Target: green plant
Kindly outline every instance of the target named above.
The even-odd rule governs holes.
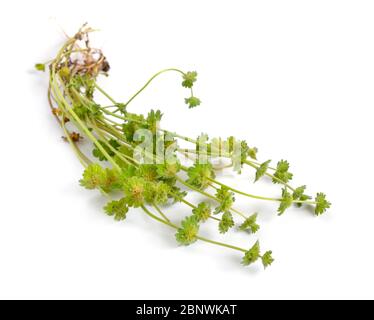
[[[289,184],[293,177],[287,161],[281,160],[274,169],[270,160],[263,163],[257,161],[257,148],[248,146],[247,142],[231,137],[227,139],[216,138],[210,139],[204,134],[195,139],[181,135],[161,128],[159,123],[162,118],[162,112],[151,110],[147,116],[130,112],[129,107],[132,101],[149,86],[154,79],[167,72],[176,72],[181,76],[182,84],[190,93],[185,102],[191,108],[197,107],[200,103],[193,90],[197,77],[197,72],[185,72],[174,68],[162,70],[149,79],[144,86],[124,103],[117,101],[99,86],[97,79],[99,75],[108,75],[109,65],[101,50],[90,48],[89,35],[93,30],[84,25],[75,36],[67,40],[53,60],[45,64],[36,64],[36,70],[43,71],[49,70],[49,103],[53,114],[64,131],[67,140],[85,169],[80,184],[87,189],[96,189],[111,198],[104,210],[109,216],[113,216],[115,220],[125,220],[131,208],[139,208],[149,217],[174,229],[176,240],[182,245],[189,245],[199,240],[238,251],[244,254],[243,265],[249,265],[259,260],[267,267],[273,263],[271,250],[261,254],[258,240],[249,250],[200,236],[199,228],[210,220],[217,224],[217,230],[221,233],[226,233],[235,226],[239,217],[239,231],[255,234],[260,228],[257,222],[258,213],[248,216],[235,208],[235,196],[243,196],[253,199],[280,203],[278,213],[282,214],[293,205],[300,206],[305,205],[314,206],[316,216],[323,213],[331,206],[324,194],[318,193],[314,200],[305,193],[306,186],[294,188]],[[255,182],[267,177],[274,183],[282,186],[281,197],[269,197],[250,194],[220,182],[216,177],[216,171],[223,169],[212,164],[212,158],[226,159],[231,162],[226,167],[240,173],[245,165],[255,170]],[[165,214],[164,206],[178,201],[190,208],[191,214],[179,224],[175,223]],[[206,201],[196,204],[186,201],[186,195],[190,192],[195,192],[205,197]],[[82,136],[92,143],[92,155],[86,155],[79,144]],[[95,102],[95,93],[102,94],[109,101],[106,107]],[[182,164],[181,159],[183,155],[194,160],[191,165]],[[191,148],[180,148],[177,141],[185,141],[191,144]],[[142,148],[146,139],[149,132],[147,148]],[[144,163],[145,159],[152,161]],[[118,200],[114,199],[119,194]]]

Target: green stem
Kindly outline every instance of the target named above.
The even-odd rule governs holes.
[[[131,121],[143,124],[143,122],[138,121],[127,118],[128,117],[121,116],[115,113],[110,111],[106,109],[100,108],[101,111],[106,114],[114,117],[121,120],[126,121],[131,120]],[[108,118],[105,119],[108,120]]]
[[[154,219],[163,224],[166,225],[175,229],[178,229],[178,227],[172,223],[165,220],[155,215],[148,210],[145,206],[141,206],[141,207],[145,213],[153,219]]]
[[[123,135],[115,129],[109,124],[104,121],[106,120],[100,120],[100,118],[97,122],[99,127],[107,132],[128,146],[131,147],[131,146],[128,141],[127,141]]]
[[[172,71],[180,73],[184,76],[186,74],[182,71],[178,69],[174,68],[169,68],[160,71],[154,75],[132,96],[130,98],[125,104],[125,108],[126,107],[142,92],[148,87],[153,80],[162,74],[168,72]],[[114,104],[117,104],[117,102],[104,90],[99,86],[95,83],[96,88],[109,100]],[[113,113],[117,113],[120,109],[118,107]],[[193,92],[191,88],[191,93],[193,96]]]
[[[115,121],[109,118],[105,118],[106,120],[107,121],[111,123],[111,125],[112,125],[117,128],[122,128],[122,125]]]
[[[188,201],[184,199],[180,199],[182,200],[180,201],[184,203],[193,209],[196,209],[197,207]],[[220,219],[219,219],[211,215],[210,214],[209,218],[215,220],[219,222],[222,220]]]
[[[131,163],[127,158],[129,157],[127,157],[121,153],[111,145],[108,141],[104,136],[102,132],[97,126],[94,120],[90,120],[89,123],[95,130],[95,131],[98,136],[112,152],[120,158],[120,159],[128,164],[132,164]],[[130,159],[132,160],[131,157]]]
[[[125,104],[126,108],[142,91],[143,91],[149,86],[152,81],[160,75],[164,73],[172,71],[180,73],[183,75],[185,75],[186,74],[182,71],[178,69],[174,68],[168,68],[170,69],[165,69],[160,71],[154,75],[133,95]],[[116,110],[115,112],[117,112]]]
[[[212,240],[209,239],[204,237],[198,236],[197,235],[197,239],[198,239],[205,242],[216,245],[223,247],[229,248],[235,250],[245,253],[247,252],[247,250],[236,246],[230,245],[225,243],[219,242]]]
[[[70,134],[67,129],[64,121],[61,121],[61,125],[62,127],[69,144],[73,150],[76,155],[83,166],[83,167],[87,167],[91,162],[82,152],[77,146],[75,142],[71,139]]]
[[[166,221],[170,223],[170,219],[164,214],[156,204],[153,204],[153,206],[156,210],[165,220]]]
[[[274,180],[283,185],[289,189],[293,191],[295,191],[295,189],[291,186],[273,175],[267,172],[264,174]],[[259,167],[258,165],[254,164],[254,162],[253,161],[245,160],[244,163],[256,169],[256,171]],[[269,166],[269,169],[273,170],[277,170],[274,168],[270,168]]]
[[[217,198],[210,194],[191,185],[185,181],[181,178],[177,176],[176,178],[177,180],[178,181],[185,186],[211,199],[219,202]]]
[[[120,168],[114,160],[109,155],[103,147],[97,140],[90,131],[84,124],[74,111],[69,105],[58,88],[56,88],[56,83],[57,82],[53,81],[52,86],[52,88],[57,95],[61,102],[61,103],[65,108],[68,113],[72,116],[75,121],[74,121],[81,129],[85,134],[95,145],[103,154],[113,166],[115,168],[120,171],[121,170]],[[64,88],[66,91],[66,89],[61,79],[59,79],[61,84]]]
[[[95,86],[98,90],[101,93],[109,100],[115,105],[118,103],[105,91],[95,82]]]
[[[250,198],[261,200],[270,201],[278,201],[276,202],[282,201],[282,199],[276,198],[265,197],[253,195],[236,189],[222,183],[214,179],[208,178],[207,179],[211,182],[226,188],[234,192],[235,193],[240,194],[246,196]]]
[[[164,132],[176,138],[178,138],[194,144],[197,144],[197,141],[191,138],[181,135],[177,134],[177,133],[162,129],[159,130]]]
[[[202,241],[219,246],[228,248],[242,252],[248,252],[245,249],[235,246],[220,242],[211,240],[204,237],[198,236],[196,238],[201,241]],[[177,230],[180,229],[176,225],[172,223],[162,219],[158,217],[148,210],[145,206],[141,206],[141,207],[145,213],[153,219],[163,224],[173,228]]]

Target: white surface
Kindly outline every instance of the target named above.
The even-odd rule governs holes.
[[[0,12],[1,48],[1,131],[0,298],[203,298],[207,299],[300,298],[374,298],[373,259],[373,165],[374,41],[374,3],[369,1],[121,1],[13,1],[3,5]],[[61,141],[61,132],[48,112],[46,93],[47,77],[31,71],[34,63],[51,58],[64,39],[59,24],[71,35],[85,21],[102,30],[98,36],[112,66],[111,77],[102,81],[115,97],[125,100],[153,73],[167,66],[200,71],[196,92],[204,103],[199,109],[188,111],[182,102],[186,92],[180,86],[180,78],[170,74],[157,81],[133,106],[142,112],[156,106],[166,113],[164,125],[194,137],[203,131],[216,135],[236,135],[259,147],[261,160],[286,158],[291,162],[296,184],[306,183],[312,192],[325,191],[334,205],[327,215],[315,219],[305,210],[291,210],[281,218],[275,215],[276,206],[241,199],[241,207],[249,212],[260,210],[262,231],[258,234],[264,248],[273,250],[277,262],[265,272],[260,266],[245,268],[240,265],[241,255],[202,243],[186,248],[177,248],[172,232],[136,211],[129,213],[126,223],[117,223],[100,212],[104,201],[99,194],[83,190],[77,183],[82,170],[68,146]],[[242,183],[241,187],[256,192],[257,186]],[[264,192],[272,193],[274,188],[264,185]],[[248,179],[252,173],[248,170],[241,179]],[[256,238],[250,237],[248,247]]]

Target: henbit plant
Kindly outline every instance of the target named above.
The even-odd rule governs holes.
[[[80,183],[85,189],[96,190],[111,198],[103,210],[117,221],[125,220],[130,208],[139,208],[151,218],[175,230],[176,241],[182,245],[189,245],[199,240],[243,253],[242,265],[249,265],[261,260],[264,267],[271,265],[273,260],[271,251],[261,252],[259,242],[255,241],[250,250],[203,237],[199,233],[199,228],[210,220],[217,224],[217,230],[222,234],[226,233],[236,225],[236,218],[241,219],[238,230],[254,235],[260,228],[257,222],[257,213],[248,216],[234,207],[235,195],[239,195],[254,199],[279,203],[278,215],[281,215],[293,205],[300,207],[304,205],[313,206],[316,215],[322,215],[330,206],[324,193],[318,193],[314,199],[305,193],[306,186],[294,188],[289,184],[293,177],[289,170],[289,163],[284,160],[279,161],[275,167],[270,166],[271,161],[257,162],[257,148],[250,148],[246,142],[230,137],[225,140],[218,138],[210,139],[204,134],[194,139],[163,129],[159,125],[163,114],[159,111],[151,110],[147,116],[130,112],[129,107],[132,101],[147,88],[154,79],[167,72],[176,72],[182,77],[182,86],[189,90],[189,96],[184,99],[189,108],[196,108],[201,102],[194,94],[193,90],[197,77],[197,72],[184,72],[175,68],[166,69],[157,73],[148,80],[145,85],[124,103],[118,102],[99,86],[97,79],[99,75],[107,75],[110,67],[101,50],[90,48],[89,35],[93,30],[84,25],[74,37],[68,39],[52,61],[34,66],[40,71],[49,70],[48,100],[53,114],[64,131],[65,137],[85,169]],[[247,166],[255,170],[255,182],[266,177],[282,187],[281,197],[260,196],[248,193],[220,182],[216,177],[216,171],[230,167],[240,175],[243,166]],[[177,202],[181,203],[190,208],[191,214],[179,224],[173,222],[165,213],[165,206]],[[185,199],[189,192],[198,193],[205,197],[205,201],[195,204]],[[92,156],[86,155],[82,150],[80,142],[83,138],[91,142],[93,146]],[[106,107],[95,102],[95,92],[103,95],[109,102]],[[219,168],[213,164],[212,159],[228,159],[229,165]],[[193,164],[185,165],[181,163],[181,155],[194,160]],[[177,145],[181,141],[191,144],[192,148],[182,148]],[[148,146],[144,148],[146,137],[145,130],[150,133]]]

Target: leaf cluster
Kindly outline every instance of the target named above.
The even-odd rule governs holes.
[[[199,228],[199,224],[197,219],[195,215],[194,215],[187,217],[182,221],[181,226],[177,231],[176,235],[175,236],[178,243],[182,245],[189,245],[197,241],[197,239]]]
[[[213,167],[211,163],[203,164],[195,163],[195,165],[191,167],[189,167],[187,172],[188,178],[187,183],[194,187],[195,187],[202,190],[206,189],[210,184],[212,179],[216,178],[215,177],[215,173]]]
[[[216,194],[216,198],[220,201],[218,206],[215,210],[215,214],[221,213],[225,213],[229,211],[235,201],[234,193],[230,191],[227,187],[222,186],[221,188],[217,190]]]
[[[274,261],[274,260],[272,256],[272,251],[268,251],[261,255],[261,253],[259,241],[257,241],[252,247],[252,248],[247,251],[244,256],[242,260],[242,263],[245,267],[254,263],[258,260],[259,260],[260,258],[265,269],[266,268],[271,265]]]

